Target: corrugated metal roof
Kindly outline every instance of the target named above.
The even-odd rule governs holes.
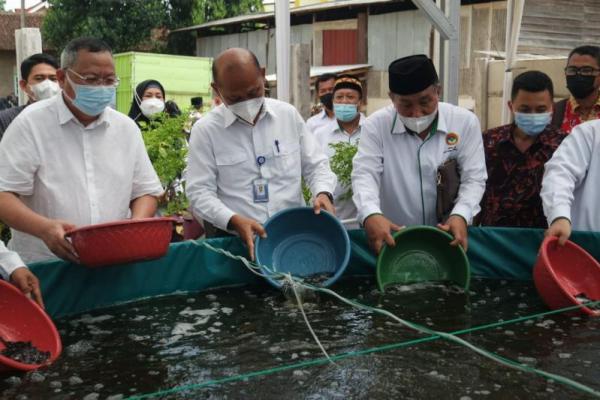
[[[529,0],[525,2],[519,45],[519,53],[525,53],[549,55],[566,55],[572,48],[585,44],[600,44],[600,0]]]
[[[333,74],[337,74],[355,72],[362,69],[366,69],[371,68],[371,64],[356,64],[352,65],[347,65],[325,66],[310,66],[310,77],[314,78],[327,73]],[[270,82],[276,82],[276,74],[271,74],[264,77]]]
[[[310,13],[334,9],[356,6],[363,6],[386,3],[394,3],[398,0],[339,0],[339,1],[320,3],[290,9],[291,15]],[[274,12],[264,12],[245,15],[219,20],[208,22],[198,25],[177,29],[172,31],[173,33],[178,32],[192,31],[224,26],[248,22],[259,22],[268,20],[274,18]]]

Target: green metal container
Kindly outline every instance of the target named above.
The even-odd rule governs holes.
[[[141,82],[148,79],[158,80],[164,87],[166,92],[166,100],[174,100],[183,111],[190,106],[191,97],[203,96],[206,101],[212,97],[212,89],[210,88],[211,78],[212,58],[183,56],[134,52],[114,54],[116,72],[121,81],[117,91],[117,108],[119,112],[128,113],[136,86]]]
[[[449,246],[453,239],[451,235],[431,226],[413,226],[394,233],[395,247],[384,246],[377,260],[377,281],[379,289],[383,292],[386,286],[392,284],[406,284],[429,281],[450,281],[468,290],[470,280],[470,264],[461,246]]]

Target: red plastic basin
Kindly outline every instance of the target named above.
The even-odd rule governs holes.
[[[23,371],[31,371],[53,362],[62,353],[62,346],[60,337],[53,323],[41,307],[24,295],[12,285],[0,279],[0,335],[4,340],[32,342],[33,346],[43,352],[50,351],[50,358],[44,364],[25,364],[4,356],[0,355],[0,371],[18,370]],[[0,351],[6,347],[0,340]]]
[[[125,220],[87,226],[70,231],[66,235],[71,241],[80,258],[80,262],[87,267],[97,267],[160,258],[166,254],[172,235],[174,218],[148,218],[135,220]]]
[[[534,281],[538,292],[548,307],[552,309],[558,309],[580,304],[582,302],[575,298],[584,295],[587,299],[595,301],[600,300],[600,264],[586,251],[571,241],[567,241],[564,246],[559,246],[557,237],[548,237],[542,243],[533,273]],[[592,316],[600,316],[600,310],[586,307],[581,307],[583,312]]]

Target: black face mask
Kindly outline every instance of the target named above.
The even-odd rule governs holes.
[[[567,83],[567,87],[571,94],[577,99],[581,99],[585,98],[591,94],[595,89],[594,85],[595,77],[593,76],[588,76],[574,75],[572,76],[567,76],[566,79]]]
[[[333,94],[331,93],[327,93],[319,98],[321,103],[327,109],[331,111],[333,110]]]

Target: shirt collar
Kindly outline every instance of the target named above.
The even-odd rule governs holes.
[[[63,125],[67,123],[72,120],[79,124],[83,126],[77,118],[71,111],[67,106],[65,101],[63,97],[63,93],[62,91],[55,96],[56,105],[57,103],[59,124]],[[108,110],[104,110],[99,116],[98,118],[85,128],[92,128],[100,125],[104,123],[109,125],[109,121],[107,117]]]
[[[571,95],[568,100],[570,104],[572,110],[575,110],[580,107],[576,99]],[[596,108],[600,108],[600,96],[598,96],[598,98],[594,106]]]
[[[330,134],[342,134],[347,136],[347,132],[343,131],[338,122],[337,119],[336,120],[331,122],[330,129]],[[358,126],[356,130],[349,136],[351,137],[358,133],[362,127],[366,120],[366,118],[363,113],[360,113],[360,117]]]
[[[238,120],[238,118],[223,102],[223,106],[224,128],[228,128]],[[257,122],[261,119],[267,114],[274,115],[273,111],[269,103],[265,97]],[[240,121],[242,124],[246,122]]]

